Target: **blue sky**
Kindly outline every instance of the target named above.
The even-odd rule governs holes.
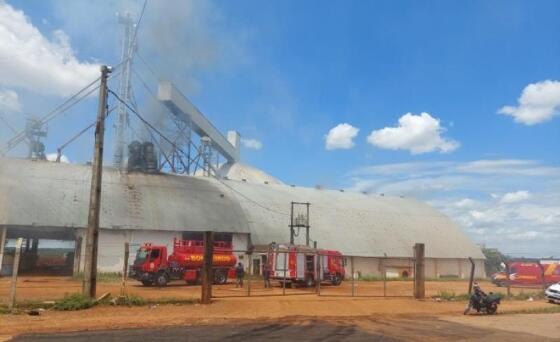
[[[134,61],[137,71],[153,88],[157,78],[172,78],[220,130],[237,129],[246,138],[261,141],[262,149],[243,148],[243,162],[259,167],[290,184],[331,187],[415,197],[428,202],[454,218],[476,242],[498,247],[514,254],[559,256],[553,240],[560,238],[560,169],[558,153],[560,130],[560,76],[559,3],[555,1],[428,1],[266,1],[148,2],[145,19],[139,31],[139,51],[158,73],[156,78],[140,61]],[[27,73],[10,73],[0,81],[0,93],[17,92],[18,104],[7,117],[13,126],[21,126],[26,113],[41,113],[63,100],[69,87],[82,85],[97,63],[117,64],[119,29],[114,13],[126,9],[138,14],[142,3],[135,1],[92,3],[85,1],[9,1],[0,5],[4,8],[4,20],[22,21],[7,14],[23,10],[28,24],[37,29],[47,46],[75,62],[67,78],[56,74],[43,76],[49,85],[23,86],[19,81]],[[95,98],[91,98],[64,118],[50,123],[47,148],[51,151],[95,118]],[[91,153],[91,136],[86,135],[64,152],[72,162],[85,162]],[[153,108],[145,91],[136,82],[138,101],[147,113]],[[36,36],[20,33],[18,38],[23,41]],[[48,67],[49,58],[42,58],[41,66]],[[7,138],[8,132],[0,124],[0,133]]]

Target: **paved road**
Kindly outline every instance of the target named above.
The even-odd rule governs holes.
[[[390,319],[361,317],[353,319],[346,318],[342,319],[319,320],[306,318],[263,322],[258,323],[242,322],[238,324],[185,326],[157,329],[132,329],[78,332],[74,333],[23,335],[16,337],[14,341],[173,341],[194,341],[198,342],[209,341],[357,341],[448,341],[465,340],[490,341],[547,341],[545,337],[515,332],[511,332],[486,328],[481,329],[457,323],[431,318],[394,318]],[[149,319],[148,316],[140,319]]]

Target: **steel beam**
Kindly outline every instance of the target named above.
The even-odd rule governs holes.
[[[239,161],[239,150],[234,147],[191,102],[169,81],[161,81],[158,86],[158,100],[168,108],[176,117],[185,122],[191,122],[193,130],[201,137],[208,136],[211,140],[211,146],[226,158],[228,162],[233,163]]]

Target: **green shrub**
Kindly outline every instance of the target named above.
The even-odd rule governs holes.
[[[58,301],[55,301],[53,308],[60,311],[71,311],[87,309],[92,307],[96,304],[95,300],[78,293],[74,293],[76,294],[67,295],[62,299]]]

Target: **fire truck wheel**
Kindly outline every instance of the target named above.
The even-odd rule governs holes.
[[[227,281],[227,277],[226,273],[220,270],[217,270],[214,274],[214,283],[217,284],[225,284]]]
[[[158,274],[156,279],[155,282],[157,286],[162,287],[166,286],[169,280],[167,274],[164,272],[162,272]]]
[[[342,279],[341,275],[337,273],[337,274],[333,276],[331,281],[333,286],[339,286],[341,284],[342,280]]]

